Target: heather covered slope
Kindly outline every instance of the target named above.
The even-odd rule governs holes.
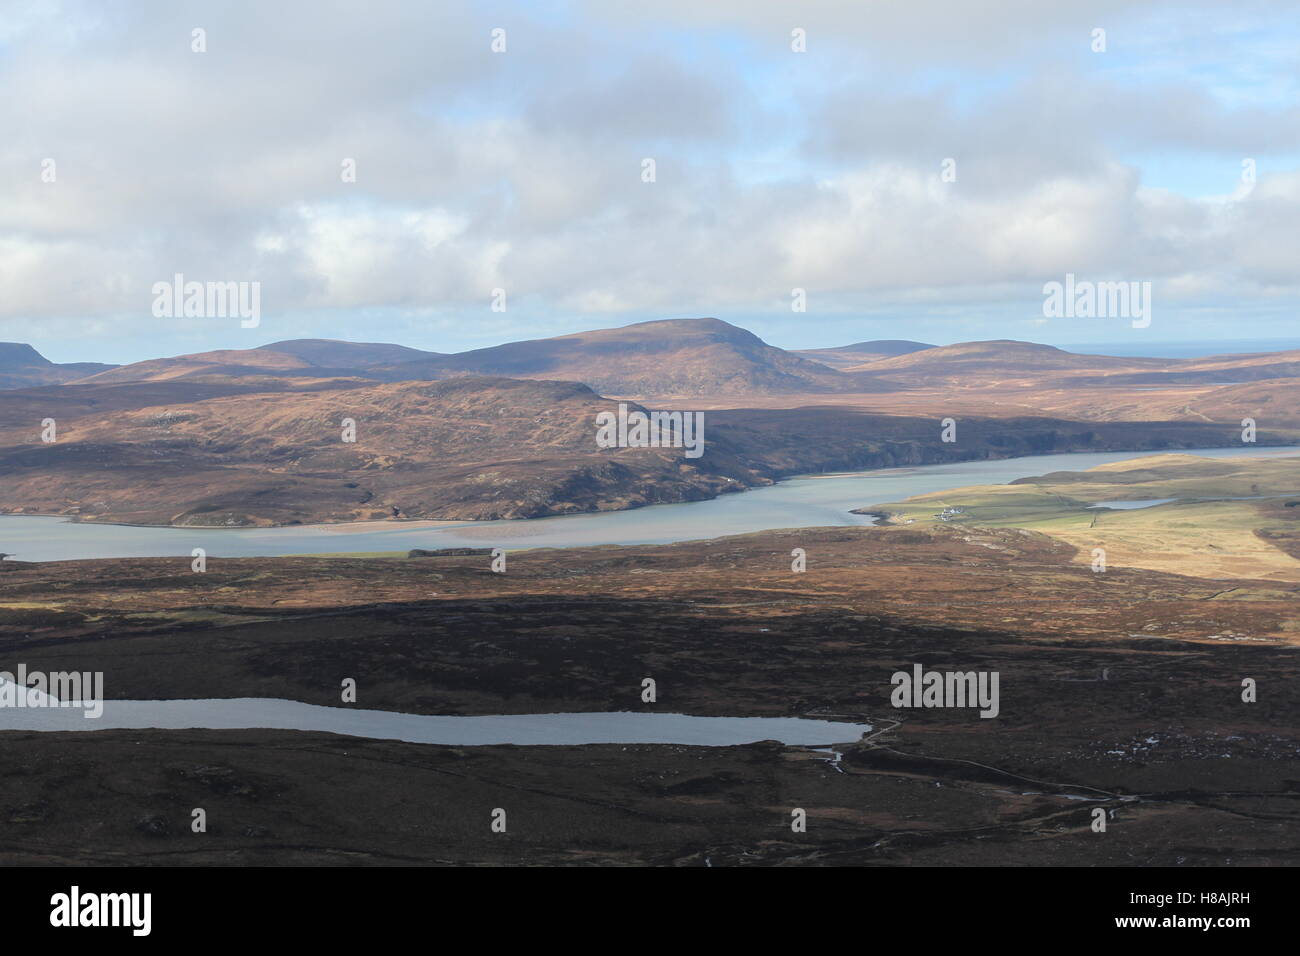
[[[113,368],[114,366],[93,362],[59,364],[51,362],[30,345],[22,343],[0,342],[0,390],[61,383],[78,379]]]
[[[865,364],[929,349],[937,346],[906,340],[873,340],[832,348],[793,350],[795,354],[840,370],[850,369]]]
[[[448,747],[276,730],[137,730],[0,734],[9,829],[0,862],[193,865],[640,864],[673,865],[1296,865],[1300,831],[1295,782],[1300,698],[1295,587],[1118,569],[1097,576],[1063,542],[1028,531],[948,528],[804,528],[668,545],[513,552],[507,574],[492,574],[484,557],[211,559],[206,574],[193,574],[187,557],[0,565],[0,650],[36,669],[102,671],[111,698],[280,697],[338,708],[341,677],[358,680],[358,707],[435,715],[653,710],[729,716],[819,716],[873,724],[867,738],[826,752],[768,742],[738,747],[638,745]],[[984,721],[968,708],[894,708],[890,674],[914,661],[933,669],[997,671],[1001,678],[1000,719]],[[485,808],[508,807],[511,833],[490,833]],[[189,831],[196,805],[215,823],[201,839]],[[790,807],[808,808],[807,832],[791,831]],[[1258,702],[1241,701],[1243,675],[1259,680]],[[1108,808],[1108,834],[1091,831],[1096,806]],[[807,573],[790,572],[793,547],[808,552]],[[657,703],[640,699],[644,676],[658,680]]]
[[[220,390],[202,400],[153,402],[178,395],[156,383],[117,387],[106,411],[72,389],[33,390],[0,396],[0,467],[9,477],[0,490],[0,509],[10,512],[74,514],[86,518],[149,524],[249,525],[403,517],[489,518],[524,517],[710,497],[737,481],[757,478],[718,447],[701,468],[672,449],[598,449],[593,438],[595,413],[615,406],[578,383],[463,378],[437,383],[406,382],[275,393]],[[38,414],[57,418],[58,441],[42,443]],[[344,419],[355,421],[356,442],[343,441]],[[146,392],[133,407],[128,393],[135,388]],[[730,479],[705,468],[735,473]]]
[[[1178,360],[1154,358],[1134,358],[1076,354],[1051,346],[1013,340],[991,340],[931,348],[873,362],[849,370],[868,371],[893,379],[910,380],[919,378],[953,380],[956,384],[973,385],[986,376],[1004,377],[1081,370],[1092,372],[1114,369],[1161,369],[1176,365]]]
[[[263,350],[291,355],[319,368],[353,368],[357,369],[383,367],[395,364],[441,357],[438,353],[388,343],[360,343],[336,340],[316,339],[299,339],[276,342],[263,346]]]
[[[1224,355],[1185,360],[1163,370],[1135,371],[1112,373],[1101,379],[1101,384],[1152,386],[1229,385],[1272,380],[1292,379],[1300,377],[1300,349],[1276,352]],[[1080,378],[1080,383],[1088,383],[1087,379]]]
[[[962,418],[960,443],[942,443],[937,420],[920,416],[876,415],[837,405],[788,409],[743,408],[705,412],[704,456],[687,459],[680,448],[599,448],[595,439],[595,414],[617,406],[583,384],[465,376],[433,383],[324,379],[293,390],[277,377],[220,383],[165,381],[118,385],[62,386],[0,392],[0,512],[69,514],[88,520],[152,524],[241,526],[392,518],[495,519],[631,508],[653,503],[703,499],[799,474],[1068,451],[1136,450],[1220,446],[1237,441],[1239,428],[1204,422],[1082,423],[1044,417]],[[57,421],[57,442],[42,442],[42,420]],[[343,441],[344,422],[355,421],[356,442]],[[1265,427],[1258,436],[1263,444],[1283,438]]]
[[[100,385],[187,380],[194,381],[231,381],[248,376],[281,376],[294,377],[319,375],[317,368],[307,361],[286,353],[262,348],[222,350],[147,360],[108,370],[80,379],[76,384]]]
[[[644,322],[624,327],[508,344],[432,360],[429,365],[454,372],[582,381],[603,394],[665,397],[779,392],[844,391],[856,387],[854,380],[820,364],[767,344],[752,333],[716,319],[685,319]],[[417,370],[415,365],[393,367],[394,374]]]
[[[895,415],[1038,415],[1086,420],[1151,420],[1220,421],[1220,414],[1241,417],[1257,410],[1274,425],[1293,424],[1297,416],[1287,400],[1293,383],[1300,380],[1300,351],[1170,359],[1078,354],[1036,343],[1002,340],[935,346],[902,340],[869,341],[832,349],[789,351],[770,346],[748,331],[716,319],[674,319],[500,345],[456,354],[440,354],[398,345],[313,339],[286,340],[251,349],[228,349],[143,361],[120,367],[88,366],[95,374],[73,373],[74,366],[31,366],[35,352],[26,346],[11,346],[9,378],[0,366],[0,389],[69,381],[91,385],[169,382],[238,386],[264,390],[354,386],[367,382],[436,381],[468,375],[582,382],[603,395],[714,408],[753,405],[790,408],[830,402]]]
[[[1012,340],[997,340],[936,347],[845,368],[848,372],[868,373],[899,385],[944,384],[961,388],[989,387],[1015,381],[1044,386],[1063,380],[1076,387],[1109,386],[1157,386],[1228,385],[1272,379],[1300,378],[1300,351],[1234,354],[1185,359],[1112,356],[1073,353],[1051,346]]]
[[[1300,441],[1300,376],[1224,385],[1143,386],[1110,382],[1182,368],[1195,375],[1277,374],[1291,371],[1290,353],[1175,360],[1078,355],[1047,346],[1001,341],[926,348],[916,343],[860,343],[841,353],[868,346],[910,351],[844,372],[776,348],[723,321],[700,319],[653,322],[447,355],[384,344],[307,339],[144,362],[96,374],[79,383],[0,390],[0,512],[68,514],[91,520],[168,524],[252,525],[390,518],[489,519],[629,508],[651,503],[702,499],[799,474],[1069,451],[1133,451],[1222,446],[1240,443],[1243,418],[1256,419],[1260,445]],[[653,409],[708,408],[704,458],[684,460],[680,449],[598,449],[594,439],[594,416],[620,394]],[[959,443],[940,443],[938,422],[950,416],[961,420]],[[41,442],[40,423],[50,417],[58,422],[58,442]],[[357,443],[341,441],[344,418],[357,421]],[[9,359],[30,362],[35,352],[14,346]]]
[[[99,384],[180,379],[216,381],[262,376],[297,378],[351,377],[385,381],[428,381],[468,375],[583,382],[602,394],[647,397],[699,396],[868,390],[877,387],[869,379],[847,375],[768,344],[747,331],[715,319],[651,321],[624,327],[500,345],[447,356],[394,345],[293,339],[252,349],[226,350],[143,361],[85,379],[86,383]]]

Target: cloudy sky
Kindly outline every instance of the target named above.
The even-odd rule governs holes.
[[[30,342],[56,361],[116,361],[304,337],[391,341],[444,352],[663,317],[719,316],[786,347],[830,346],[879,337],[937,342],[1012,337],[1059,344],[1300,338],[1300,5],[1290,2],[1043,0],[656,0],[652,3],[540,2],[38,2],[0,0],[0,339]],[[1154,320],[1143,330],[1122,319],[1043,319],[1043,285],[1070,272],[1081,279],[1151,281]],[[179,272],[188,280],[260,282],[262,321],[252,330],[229,318],[155,318],[152,285]],[[807,312],[791,312],[793,288],[806,289]],[[506,311],[490,309],[495,288],[506,289]],[[792,50],[794,30],[804,31],[806,52]],[[504,30],[505,52],[492,51],[495,29]]]

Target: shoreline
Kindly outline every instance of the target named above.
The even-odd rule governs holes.
[[[134,522],[81,520],[77,515],[42,512],[0,513],[0,519],[29,517],[58,518],[66,522],[94,526],[156,529],[160,530],[234,532],[273,531],[288,529],[321,529],[328,533],[347,533],[392,530],[398,527],[419,528],[481,527],[500,521],[522,524],[555,518],[636,511],[647,508],[696,502],[662,502],[628,508],[603,509],[524,518],[472,519],[394,519],[239,526],[154,524]],[[797,480],[830,480],[990,461],[1031,460],[1068,455],[1119,454],[1141,457],[1169,454],[1195,455],[1199,452],[1218,451],[1239,447],[1231,445],[1211,448],[1175,448],[1102,451],[1082,450],[1020,456],[969,458],[915,465],[903,465],[867,470],[791,474],[765,485],[745,487],[724,494],[740,494]],[[1292,450],[1300,457],[1300,445],[1258,445],[1258,451]],[[876,513],[854,509],[848,513],[870,515]],[[712,501],[722,497],[721,493],[701,500]]]
[[[341,532],[370,530],[377,531],[388,530],[397,525],[405,525],[411,527],[445,527],[479,525],[488,523],[492,520],[527,521],[537,519],[492,519],[481,521],[470,519],[389,519],[385,520],[367,519],[359,521],[238,526],[153,524],[134,522],[80,520],[78,515],[42,512],[0,512],[0,519],[12,517],[16,518],[33,517],[62,519],[66,523],[98,527],[115,527],[186,531],[242,532],[316,528],[328,531],[337,530]]]

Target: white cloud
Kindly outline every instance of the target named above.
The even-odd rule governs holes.
[[[522,6],[380,2],[353,9],[305,3],[129,4],[110,22],[91,4],[21,6],[0,35],[0,128],[14,133],[0,142],[0,315],[15,336],[32,318],[87,321],[85,328],[148,338],[148,286],[176,272],[212,280],[260,279],[268,313],[392,310],[404,317],[483,313],[492,287],[505,287],[521,314],[689,314],[781,310],[796,285],[824,312],[848,312],[881,299],[948,308],[1028,294],[1064,271],[1153,280],[1168,298],[1295,296],[1300,176],[1287,152],[1300,146],[1288,82],[1264,75],[1203,76],[1160,60],[1146,85],[1124,48],[1164,50],[1151,31],[1180,35],[1180,17],[1158,3],[922,2],[883,5],[841,1],[806,4],[667,0],[648,9],[572,3],[547,19]],[[1205,200],[1146,185],[1131,152],[1219,154],[1233,176],[1242,156],[1275,155],[1252,190]],[[1092,60],[1071,38],[1101,22],[1118,51],[1113,61]],[[800,61],[787,47],[791,24],[810,29],[810,52]],[[1220,96],[1226,81],[1266,85],[1268,96]],[[511,52],[491,54],[487,30],[505,23]],[[189,52],[191,26],[208,29],[208,54]],[[340,181],[342,158],[357,159],[357,183]],[[42,158],[57,159],[57,182],[40,182]],[[957,158],[957,182],[939,180],[940,161]],[[1224,42],[1249,43],[1238,13]],[[641,182],[641,159],[656,159],[658,181]]]

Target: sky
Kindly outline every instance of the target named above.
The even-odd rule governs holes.
[[[389,342],[445,352],[661,318],[721,317],[786,348],[828,347],[884,337],[948,343],[1005,337],[1056,344],[1117,343],[1132,351],[1174,343],[1300,339],[1300,3],[1106,0],[718,0],[467,2],[162,2],[0,2],[0,340],[29,342],[54,361],[123,361],[307,337]],[[1126,318],[1045,317],[1043,285],[1065,279],[1151,283],[1151,324],[1139,329]],[[258,283],[261,316],[253,329],[231,316],[156,316],[154,283],[185,281]]]

